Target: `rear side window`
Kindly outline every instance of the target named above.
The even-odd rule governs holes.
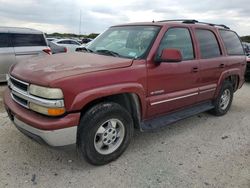
[[[221,50],[220,50],[218,42],[213,32],[208,30],[202,29],[196,29],[196,36],[197,36],[200,48],[201,58],[203,59],[214,58],[220,56],[221,56]]]
[[[9,39],[8,35],[10,34],[4,33],[0,33],[0,48],[9,47],[10,46],[9,43]]]
[[[35,46],[47,46],[45,39],[43,34],[12,34],[12,38],[13,46],[16,47]]]
[[[71,44],[78,45],[79,45],[77,42],[73,41],[71,41]]]
[[[192,40],[188,29],[184,28],[170,28],[165,34],[161,42],[159,47],[158,54],[160,54],[161,53],[163,49],[176,49],[180,50],[182,54],[183,60],[190,60],[194,59],[194,55],[193,48]]]
[[[67,40],[62,40],[64,41],[60,41],[57,43],[62,44],[71,44],[71,41]]]
[[[222,38],[227,51],[227,54],[230,55],[244,55],[244,51],[243,49],[240,41],[239,38],[235,32],[225,30],[221,30],[219,31]]]

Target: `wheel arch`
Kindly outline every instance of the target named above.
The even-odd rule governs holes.
[[[134,127],[136,128],[140,128],[140,124],[142,117],[143,119],[143,114],[145,110],[145,108],[142,97],[141,98],[140,94],[133,92],[125,92],[121,93],[114,93],[110,95],[106,95],[99,97],[94,98],[96,99],[90,100],[85,104],[82,107],[80,111],[81,111],[81,116],[83,116],[90,108],[99,103],[104,102],[113,102],[117,103],[126,109],[131,115],[134,123]]]
[[[228,82],[232,83],[234,89],[234,93],[239,87],[240,83],[240,70],[238,69],[231,69],[233,70],[229,70],[222,73],[218,82],[217,87],[216,94],[215,92],[215,97],[217,97],[219,93],[221,87],[225,80],[226,81],[230,81]]]

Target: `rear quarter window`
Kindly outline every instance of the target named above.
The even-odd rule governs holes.
[[[12,34],[11,36],[13,45],[14,47],[18,47],[33,46],[47,46],[47,44],[43,34]]]
[[[244,55],[244,51],[240,40],[238,36],[235,32],[226,30],[219,30],[221,36],[227,51],[227,54],[230,55]]]
[[[10,47],[8,34],[6,33],[0,33],[0,48],[9,47]]]

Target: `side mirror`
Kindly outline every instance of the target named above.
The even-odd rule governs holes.
[[[156,58],[156,62],[158,63],[165,62],[181,62],[182,60],[182,55],[180,51],[181,50],[175,49],[163,49],[161,54],[160,57]]]

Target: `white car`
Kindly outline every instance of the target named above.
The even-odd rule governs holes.
[[[56,39],[58,40],[54,40],[52,41],[58,45],[66,47],[68,50],[68,52],[75,52],[76,48],[78,48],[81,44],[75,40],[71,39]]]

